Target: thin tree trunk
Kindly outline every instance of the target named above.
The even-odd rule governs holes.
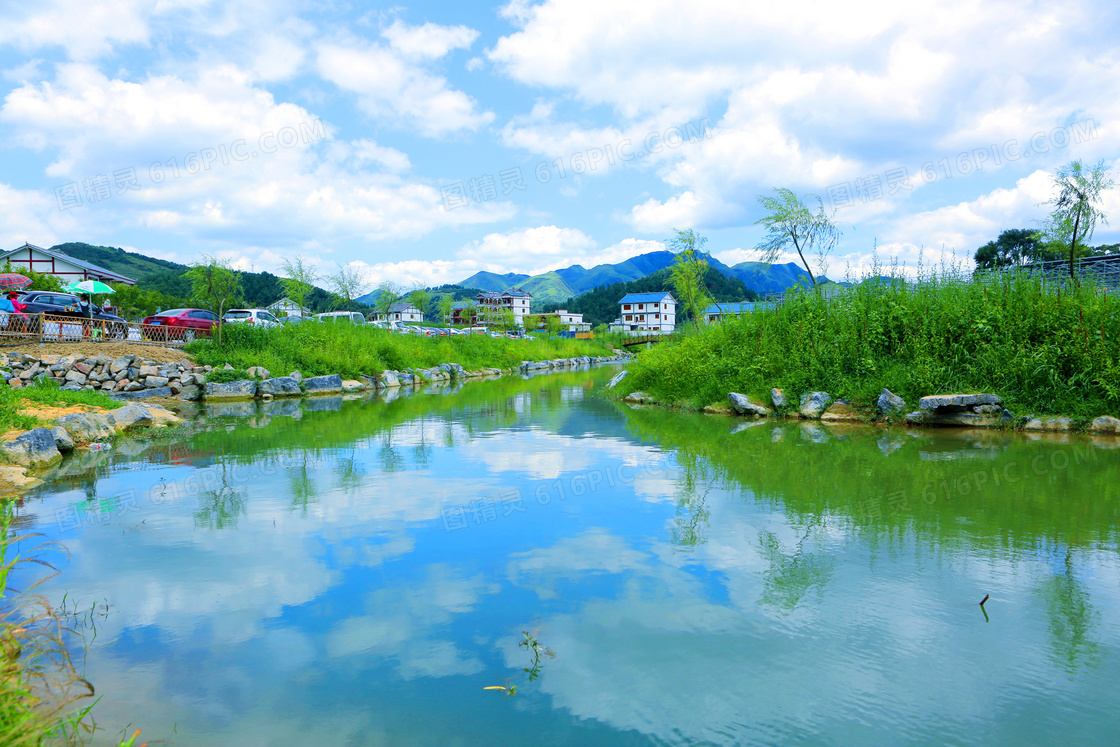
[[[1071,242],[1069,265],[1071,278],[1076,282],[1076,278],[1074,270],[1074,256],[1077,238],[1081,208],[1081,203],[1079,202],[1075,219],[1075,225],[1073,231],[1073,236]]]
[[[810,276],[814,289],[817,289],[817,283],[808,263],[805,259],[795,234],[791,234],[796,249],[803,264],[803,265]]]

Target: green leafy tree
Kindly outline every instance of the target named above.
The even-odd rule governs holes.
[[[676,231],[676,235],[669,243],[669,247],[676,255],[674,262],[671,266],[669,278],[680,303],[692,319],[698,323],[702,320],[704,310],[712,301],[704,282],[709,267],[702,250],[708,239],[690,229]]]
[[[307,297],[315,290],[314,283],[319,277],[313,267],[303,259],[301,255],[296,255],[294,259],[284,259],[282,267],[286,277],[282,277],[280,281],[288,298],[299,306],[301,315],[305,315]]]
[[[345,264],[339,263],[337,272],[326,277],[328,285],[340,302],[345,303],[345,310],[352,310],[354,299],[362,295],[369,286],[360,268],[352,264]]]
[[[19,266],[13,267],[10,260],[6,260],[2,272],[9,273],[17,273],[25,276],[32,280],[32,284],[27,287],[27,290],[62,291],[64,286],[60,278],[54,275],[47,273],[41,273]]]
[[[437,305],[440,318],[444,321],[444,323],[450,326],[452,322],[453,314],[453,303],[452,296],[449,294],[441,297],[440,298]]]
[[[402,296],[402,290],[397,284],[390,281],[383,281],[377,286],[376,293],[376,300],[374,306],[378,314],[383,315],[387,320],[390,309]]]
[[[1009,229],[1002,232],[996,240],[988,242],[976,251],[974,259],[978,269],[991,270],[1021,265],[1028,263],[1062,258],[1062,252],[1049,243],[1043,242],[1040,232],[1030,229]]]
[[[1054,184],[1058,191],[1057,196],[1042,204],[1054,206],[1044,226],[1044,234],[1048,239],[1068,246],[1069,266],[1070,277],[1076,282],[1074,263],[1080,245],[1084,250],[1084,244],[1092,235],[1098,222],[1108,226],[1106,215],[1099,206],[1102,198],[1102,193],[1116,184],[1102,161],[1091,167],[1086,167],[1081,160],[1076,160],[1057,170],[1054,176]]]
[[[839,240],[841,233],[833,220],[833,216],[826,213],[823,203],[817,195],[806,195],[804,201],[788,188],[775,188],[776,196],[759,195],[758,200],[767,213],[755,223],[767,228],[767,237],[756,247],[763,255],[763,263],[774,264],[791,245],[797,253],[815,288],[819,286],[808,261],[808,255],[816,255],[818,267],[822,274],[826,266],[827,257]],[[812,211],[804,202],[813,200],[817,202],[817,211]]]
[[[192,266],[186,274],[191,283],[192,299],[201,306],[215,312],[221,319],[225,310],[237,301],[242,291],[240,275],[231,268],[228,262],[213,256],[203,255],[204,262]],[[218,324],[218,342],[221,343],[222,325]]]
[[[421,285],[417,285],[408,293],[408,300],[420,310],[422,314],[427,314],[429,306],[433,297],[431,291],[426,287]]]

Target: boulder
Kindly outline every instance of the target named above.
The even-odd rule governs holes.
[[[57,447],[56,440],[50,428],[36,428],[20,435],[14,440],[0,444],[0,449],[9,460],[18,464],[28,466],[50,464],[61,459],[61,453]]]
[[[622,370],[610,379],[607,385],[607,390],[612,389],[622,381],[628,374],[628,370]]]
[[[786,407],[789,403],[788,399],[784,394],[783,390],[777,388],[773,388],[770,393],[772,404],[775,409],[781,409]]]
[[[833,400],[827,392],[812,392],[802,396],[800,402],[799,411],[801,416],[806,419],[818,419]]]
[[[129,391],[117,391],[112,394],[112,398],[121,400],[145,399],[159,397],[170,397],[175,395],[170,387],[163,387],[152,389],[146,389],[141,386],[137,389],[132,389],[132,386],[140,386],[136,384],[130,386]]]
[[[1093,420],[1087,430],[1092,433],[1116,433],[1120,434],[1120,419],[1108,416],[1101,416]]]
[[[342,381],[341,376],[337,374],[332,375],[313,377],[305,379],[303,383],[306,393],[314,396],[340,393],[342,389]]]
[[[301,395],[301,389],[298,381],[291,377],[275,377],[264,380],[258,384],[258,392],[262,395],[268,394],[274,397],[297,397]]]
[[[75,447],[74,442],[67,430],[60,426],[56,426],[50,429],[52,435],[55,441],[56,447],[61,453],[67,453],[73,451]]]
[[[152,419],[147,409],[139,405],[131,404],[108,413],[108,418],[113,427],[118,431],[137,426],[150,426],[152,423]]]
[[[153,389],[165,387],[169,384],[169,379],[165,377],[156,375],[146,377],[144,381],[145,387],[148,389]]]
[[[1023,426],[1024,430],[1033,431],[1064,432],[1073,430],[1073,425],[1069,418],[1063,417],[1047,417],[1045,418],[1034,418],[1030,420]]]
[[[364,383],[356,380],[342,380],[342,388],[344,393],[352,393],[365,391],[367,387]]]
[[[193,384],[184,386],[179,394],[179,399],[185,401],[192,401],[201,399],[202,395],[202,388]]]
[[[837,400],[830,405],[820,416],[820,420],[833,422],[844,421],[862,421],[866,419],[864,415],[852,407],[850,403],[844,400]]]
[[[85,384],[87,380],[87,376],[76,369],[72,369],[65,375],[65,381],[71,382],[79,386],[81,386]]]
[[[160,372],[158,366],[148,365],[140,366],[138,375],[141,379],[149,376],[159,376]]]
[[[654,404],[658,401],[653,396],[645,392],[640,391],[636,391],[630,393],[623,397],[622,401],[632,404]]]
[[[381,388],[395,388],[401,386],[400,380],[395,372],[390,370],[384,370],[378,379],[378,382]]]
[[[265,368],[258,366],[248,368],[247,373],[250,377],[262,379],[266,379],[270,378],[270,372]]]
[[[451,376],[456,378],[460,376],[464,373],[464,370],[460,364],[454,363],[446,363],[440,365],[438,368]]]
[[[900,397],[892,393],[884,387],[877,401],[877,406],[880,412],[885,415],[897,415],[904,412],[906,405],[905,401]]]
[[[731,408],[741,415],[752,415],[762,417],[768,416],[771,412],[769,408],[754,402],[748,396],[738,393],[733,392],[728,394],[728,402]]]
[[[297,370],[290,373],[288,377],[294,379],[298,382],[301,382],[303,380],[303,376],[301,372]]]
[[[60,417],[54,421],[54,424],[65,429],[76,442],[94,442],[111,438],[116,432],[106,415],[95,413],[71,413]]]
[[[256,396],[259,384],[254,380],[243,380],[225,383],[206,383],[205,388],[205,399],[251,399]]]
[[[130,357],[122,357],[110,362],[109,369],[110,374],[115,375],[126,372],[131,363]]]
[[[153,422],[153,427],[159,427],[182,422],[182,419],[161,405],[153,404],[139,405],[146,409]]]
[[[922,397],[919,403],[919,410],[956,410],[960,411],[980,405],[1003,405],[1002,399],[994,394],[947,394]]]

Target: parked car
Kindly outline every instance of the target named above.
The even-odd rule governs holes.
[[[315,320],[304,317],[295,315],[288,315],[279,318],[279,322],[283,325],[287,326],[299,324]]]
[[[221,323],[217,315],[210,311],[199,309],[182,308],[163,311],[143,319],[141,328],[144,338],[167,341],[178,340],[189,342],[199,337],[208,337],[212,335],[213,328]]]
[[[280,326],[280,321],[270,312],[265,309],[232,309],[228,311],[223,315],[222,320],[224,323],[235,324],[248,324],[258,326],[265,329],[276,328]]]
[[[43,314],[81,319],[83,315],[79,297],[73,294],[53,291],[28,291],[18,301],[25,306],[23,313],[30,317]],[[121,317],[106,313],[95,304],[92,308],[92,320],[99,323],[93,329],[100,329],[103,322],[106,335],[113,338],[128,339],[128,325]],[[37,331],[40,320],[31,320],[31,324]]]
[[[314,318],[321,322],[338,323],[351,323],[356,325],[367,324],[365,317],[360,312],[333,311],[324,313],[316,314]]]

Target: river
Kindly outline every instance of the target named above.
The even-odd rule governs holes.
[[[129,444],[73,462],[70,476],[27,494],[17,509],[19,525],[60,541],[70,553],[50,558],[61,572],[39,590],[72,612],[71,622],[86,635],[82,671],[96,687],[99,744],[129,726],[171,744],[289,745],[966,744],[1115,744],[1119,742],[1120,614],[1120,440],[749,421],[618,405],[596,395],[616,369],[609,367],[529,378],[508,378],[383,400],[279,402],[216,407],[201,415],[205,429],[181,443]]]

